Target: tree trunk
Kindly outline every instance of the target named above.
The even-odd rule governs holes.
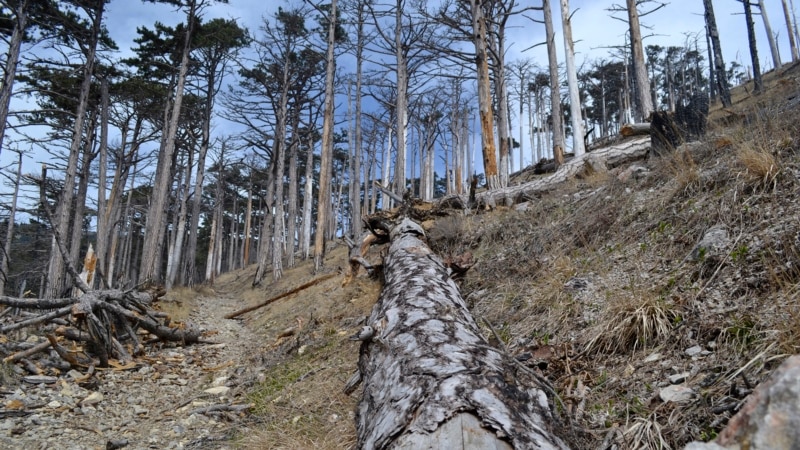
[[[106,213],[107,205],[106,199],[108,135],[109,103],[108,80],[104,78],[101,84],[101,127],[99,149],[98,183],[97,202],[96,252],[97,262],[97,267],[104,278],[107,275],[105,271],[107,256],[108,239],[110,235],[108,216]],[[104,288],[110,287],[106,279]],[[122,160],[117,163],[121,164]]]
[[[481,0],[470,0],[471,14],[473,32],[473,40],[476,54],[475,58],[477,69],[477,85],[483,161],[486,181],[489,190],[500,187],[494,136],[494,117],[489,70],[487,45],[488,21],[484,14]]]
[[[23,0],[18,2],[14,10],[13,19],[14,23],[13,30],[8,45],[8,50],[4,73],[3,83],[0,87],[0,150],[1,152],[3,143],[13,88],[22,42],[24,37],[28,19],[28,0]]]
[[[763,83],[760,66],[760,62],[758,56],[757,45],[751,8],[750,0],[742,0],[744,8],[748,37],[749,47],[751,58],[752,67],[754,82],[754,94],[760,94],[763,90]]]
[[[408,74],[407,47],[403,41],[402,18],[403,1],[397,0],[395,8],[395,43],[396,69],[397,85],[396,108],[397,154],[395,162],[394,185],[394,192],[400,196],[404,195],[406,188],[407,146],[408,112]]]
[[[774,68],[777,69],[782,65],[775,36],[773,32],[769,21],[767,12],[763,0],[758,0],[758,4],[767,36]]]
[[[361,175],[362,167],[362,78],[363,29],[364,25],[361,19],[358,24],[358,37],[359,41],[356,50],[356,57],[357,65],[356,69],[355,104],[355,156],[353,164],[354,179],[350,181],[354,184],[354,191],[355,197],[352,201],[352,232],[355,237],[361,236],[362,232],[362,212],[361,191],[362,179]],[[364,197],[367,198],[367,185],[365,182]],[[362,2],[359,7],[360,12],[364,6]]]
[[[331,0],[328,21],[327,50],[326,59],[326,76],[321,157],[318,201],[317,226],[314,247],[314,263],[315,271],[319,271],[323,268],[325,252],[325,230],[330,216],[331,178],[331,169],[333,153],[333,144],[334,88],[336,61],[334,54],[337,6],[337,0]]]
[[[71,221],[71,233],[68,248],[71,262],[76,263],[79,259],[83,234],[84,214],[86,210],[86,204],[91,173],[91,164],[96,155],[93,151],[96,135],[96,128],[98,115],[96,110],[93,110],[86,131],[80,179],[75,197]]]
[[[19,190],[22,168],[22,152],[18,151],[18,165],[12,198],[10,208],[9,217],[6,230],[3,252],[0,256],[0,296],[4,295],[4,290],[8,275],[8,255],[10,255],[15,222],[15,217],[17,209],[17,202]]]
[[[179,212],[176,216],[177,221],[177,225],[174,229],[175,234],[168,257],[166,280],[165,286],[168,290],[172,288],[177,278],[179,269],[182,265],[182,259],[188,212],[189,200],[189,185],[191,181],[192,161],[192,150],[188,150],[186,167],[185,172],[185,180],[179,187],[180,203],[179,208]]]
[[[553,24],[551,0],[543,0],[543,6],[545,26],[547,38],[548,62],[550,78],[550,96],[552,123],[552,146],[553,156],[557,164],[563,164],[564,160],[564,152],[565,138],[563,132],[563,117],[561,108],[560,85],[558,70],[557,52],[555,42],[555,34]]]
[[[69,155],[63,190],[58,203],[52,225],[54,232],[67,239],[70,223],[70,214],[73,206],[75,182],[77,174],[78,161],[80,156],[80,149],[83,142],[84,124],[88,107],[91,84],[94,73],[95,57],[97,44],[99,39],[105,2],[98,2],[94,12],[92,38],[86,50],[86,59],[83,69],[83,76],[73,128]],[[58,298],[64,289],[66,270],[65,263],[57,247],[55,236],[52,241],[48,271],[44,293],[45,298]]]
[[[710,36],[708,32],[708,28],[706,25],[706,31],[707,51],[709,63],[709,83],[708,87],[709,93],[709,99],[711,104],[715,103],[717,95],[716,90],[716,72],[714,69],[714,60],[713,53]]]
[[[712,44],[714,53],[714,61],[718,90],[723,107],[730,107],[732,104],[730,89],[727,79],[725,66],[724,62],[714,13],[712,0],[703,0],[705,21]]]
[[[569,0],[561,0],[561,10],[565,51],[566,70],[570,99],[571,119],[573,138],[573,152],[575,156],[581,156],[585,151],[583,138],[584,134],[581,114],[579,89],[577,77],[577,73],[574,60],[574,42],[572,36]]]
[[[510,114],[509,107],[509,100],[504,60],[505,50],[505,25],[508,15],[504,14],[496,19],[495,32],[491,33],[489,39],[493,47],[493,61],[492,68],[494,76],[495,97],[497,106],[497,133],[499,141],[499,177],[500,187],[508,186],[511,159]]]
[[[490,346],[484,337],[440,259],[434,255],[422,239],[425,234],[419,225],[406,218],[390,231],[392,242],[384,262],[385,284],[382,293],[369,318],[368,327],[361,334],[362,345],[358,367],[364,390],[357,409],[357,448],[377,449],[448,448],[545,449],[567,449],[566,444],[555,434],[556,426],[544,387],[535,381],[528,387],[517,381],[521,372],[512,357]]]
[[[298,204],[299,176],[297,166],[298,166],[299,128],[299,119],[296,114],[292,119],[292,141],[289,147],[289,173],[287,201],[288,210],[287,215],[288,220],[286,239],[287,268],[295,266],[295,238],[297,229],[298,213]]]
[[[189,10],[187,14],[187,27],[184,44],[175,91],[175,96],[171,106],[171,113],[162,134],[162,144],[160,149],[153,188],[152,202],[147,215],[143,250],[141,260],[139,278],[140,282],[149,283],[156,283],[160,281],[158,264],[161,246],[162,229],[164,225],[171,181],[171,164],[174,156],[177,130],[181,107],[184,88],[188,70],[192,36],[195,24],[195,14],[196,0],[191,0],[189,6]]]
[[[312,227],[313,185],[314,149],[313,134],[309,133],[307,146],[304,189],[303,196],[302,229],[300,239],[300,248],[302,257],[305,261],[310,257],[311,234]],[[313,121],[310,116],[308,127],[311,128]]]
[[[641,32],[638,13],[636,5],[637,0],[626,0],[629,20],[629,25],[635,81],[636,81],[637,111],[639,121],[645,121],[653,110],[653,106],[652,99],[650,95],[650,82],[647,73],[642,45]]]
[[[795,34],[793,30],[793,15],[786,0],[782,0],[782,4],[784,16],[787,28],[788,35],[792,57],[793,62],[800,59],[800,51],[798,51],[798,44],[795,38]]]

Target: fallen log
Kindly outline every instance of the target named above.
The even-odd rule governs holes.
[[[364,384],[363,394],[357,409],[357,447],[365,449],[405,448],[469,448],[564,449],[569,447],[557,435],[557,427],[543,385],[526,386],[517,381],[518,367],[512,357],[489,345],[472,316],[443,263],[423,241],[424,233],[420,225],[406,218],[390,230],[391,244],[384,262],[385,285],[366,326],[353,337],[362,341],[357,373],[350,381]]]
[[[491,205],[504,205],[509,206],[535,198],[536,194],[546,192],[553,189],[559,184],[571,179],[583,173],[594,171],[601,171],[644,158],[647,154],[651,145],[649,137],[641,137],[621,142],[608,147],[598,149],[569,160],[559,167],[557,171],[551,175],[525,184],[487,191],[477,194],[477,199],[480,204]]]
[[[651,129],[651,124],[648,122],[644,123],[632,123],[623,125],[620,130],[620,135],[627,137],[637,136],[650,135]]]

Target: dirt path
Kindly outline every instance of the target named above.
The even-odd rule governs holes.
[[[240,322],[222,318],[226,314],[242,307],[241,301],[225,293],[212,297],[200,297],[193,300],[188,320],[206,332],[204,338],[215,343],[181,347],[169,344],[148,347],[146,356],[137,358],[136,367],[124,370],[99,370],[85,382],[78,378],[83,374],[73,371],[61,375],[56,383],[39,385],[20,383],[1,392],[4,416],[0,418],[0,449],[104,449],[108,448],[147,449],[233,448],[230,442],[243,415],[223,408],[248,403],[242,392],[252,379],[247,359],[258,346],[258,337]],[[204,412],[200,409],[215,407],[223,410]]]

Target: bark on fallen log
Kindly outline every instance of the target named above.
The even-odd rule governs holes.
[[[362,340],[358,368],[365,389],[357,409],[358,448],[371,449],[398,448],[505,448],[528,449],[566,449],[566,445],[556,434],[556,425],[543,387],[518,385],[515,376],[517,367],[511,357],[488,344],[442,262],[423,241],[424,232],[419,225],[408,219],[404,219],[390,231],[391,243],[384,265],[385,283],[382,293],[368,320],[368,325],[355,337]]]

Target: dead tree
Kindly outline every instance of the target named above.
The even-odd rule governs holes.
[[[357,374],[352,380],[351,386],[363,381],[363,395],[357,409],[358,448],[372,449],[399,448],[469,448],[566,449],[566,445],[556,434],[557,428],[546,393],[547,388],[543,379],[527,387],[518,382],[518,374],[524,370],[510,356],[488,344],[441,260],[426,245],[422,228],[414,221],[404,217],[397,225],[381,227],[389,232],[391,244],[384,262],[385,285],[365,327],[352,338],[362,340]]]

